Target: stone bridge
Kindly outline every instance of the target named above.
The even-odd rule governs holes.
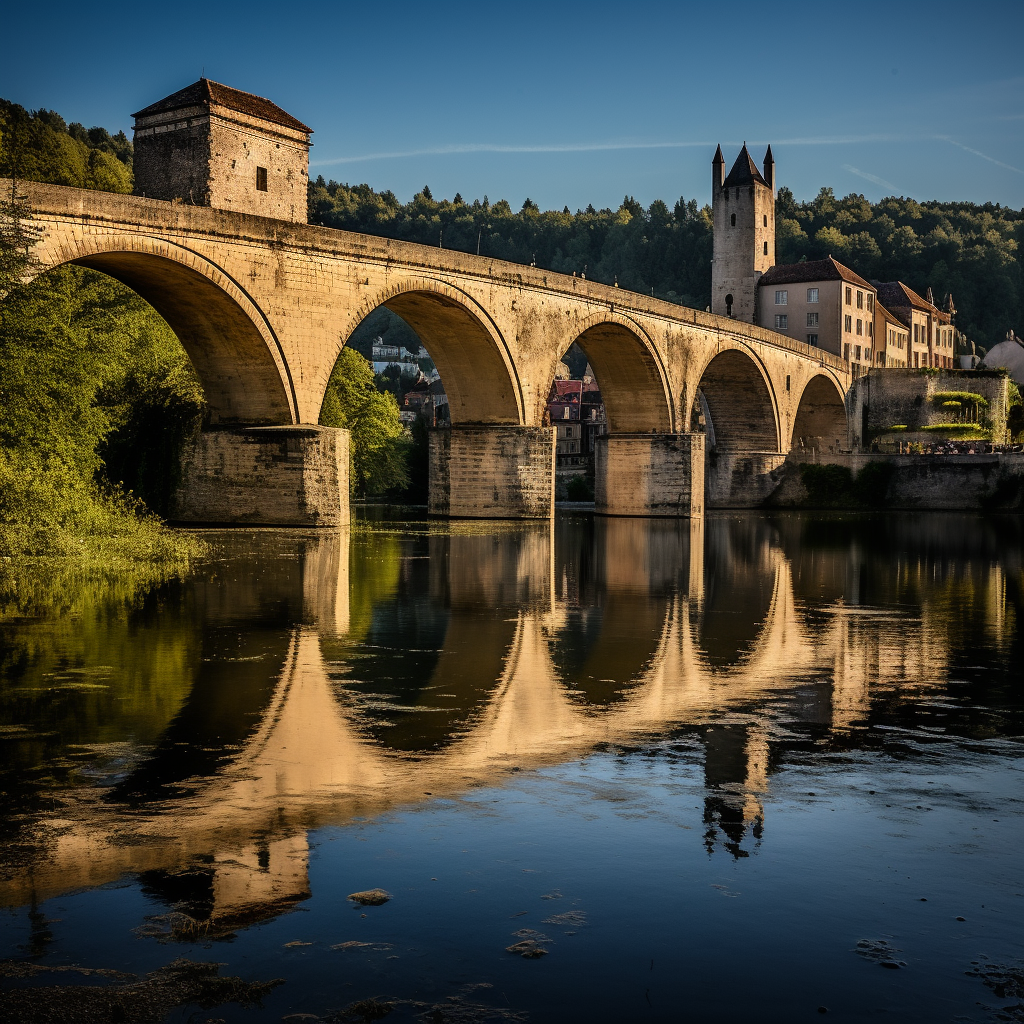
[[[176,516],[190,521],[333,525],[347,521],[348,433],[317,426],[327,383],[339,354],[360,321],[383,304],[407,321],[420,337],[439,371],[450,402],[452,428],[431,436],[430,511],[469,517],[549,517],[554,507],[554,429],[545,421],[547,395],[559,362],[574,341],[586,353],[603,394],[609,433],[597,446],[597,512],[628,515],[700,515],[705,507],[754,506],[772,485],[772,472],[795,444],[846,443],[849,366],[835,356],[764,329],[586,280],[439,248],[181,203],[34,183],[18,183],[40,233],[35,248],[39,272],[70,263],[106,273],[136,291],[164,317],[186,349],[207,394],[209,422],[186,459]]]

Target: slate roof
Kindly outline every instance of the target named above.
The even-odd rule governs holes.
[[[768,184],[754,162],[744,144],[737,159],[725,180],[723,188],[737,187],[757,183],[767,186]]]
[[[758,281],[758,286],[831,280],[842,280],[873,291],[873,285],[830,256],[822,260],[810,261],[771,267]]]
[[[148,106],[132,115],[135,119],[192,106],[208,106],[215,104],[311,135],[313,130],[267,99],[202,78],[195,83],[159,101]]]
[[[946,316],[937,308],[900,281],[879,283],[877,287],[879,300],[888,306],[903,308],[912,307],[924,312]]]

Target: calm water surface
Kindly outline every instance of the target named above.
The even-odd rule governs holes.
[[[212,555],[188,580],[154,591],[130,609],[96,597],[65,616],[0,621],[0,1019],[133,1019],[133,1002],[96,1012],[95,988],[131,985],[123,976],[53,968],[101,969],[144,976],[178,959],[223,965],[219,973],[249,982],[285,979],[255,1003],[162,1005],[148,1012],[177,1021],[375,1020],[476,1021],[776,1021],[833,1020],[950,1021],[1024,1020],[1024,640],[1024,528],[1019,518],[724,515],[699,524],[564,516],[545,524],[439,524],[372,509],[342,534],[211,532]],[[379,887],[392,898],[366,907],[347,897]]]

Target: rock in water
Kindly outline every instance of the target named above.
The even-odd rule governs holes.
[[[387,902],[391,899],[391,894],[381,888],[377,888],[361,892],[350,894],[347,898],[350,900],[365,906],[376,906],[381,905]]]

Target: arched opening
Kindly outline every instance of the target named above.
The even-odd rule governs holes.
[[[705,432],[708,436],[708,451],[731,452],[779,452],[779,438],[774,403],[763,374],[752,358],[743,352],[731,348],[715,356],[707,366],[700,380],[691,413],[691,430]]]
[[[671,406],[661,369],[652,351],[633,330],[620,323],[606,321],[591,326],[577,338],[575,344],[583,352],[601,390],[609,433],[672,432]]]
[[[416,282],[380,297],[341,338],[343,344],[327,382],[319,418],[322,425],[345,427],[351,431],[353,490],[356,494],[383,495],[424,504],[429,499],[430,430],[449,427],[519,425],[522,419],[520,393],[500,338],[469,305],[440,287],[433,291],[429,282]]]
[[[726,295],[726,315],[730,317],[732,316],[733,304],[733,295],[730,293]]]
[[[255,425],[289,424],[296,421],[295,402],[282,360],[268,342],[269,328],[257,326],[258,311],[243,309],[235,297],[204,274],[173,259],[146,252],[132,251],[105,251],[77,258],[72,263],[106,274],[133,290],[159,313],[183,345],[205,391],[210,424]]]
[[[819,373],[810,380],[803,392],[794,423],[791,445],[793,451],[808,450],[817,451],[828,450],[837,451],[846,444],[848,427],[845,405],[841,394],[833,379]]]

